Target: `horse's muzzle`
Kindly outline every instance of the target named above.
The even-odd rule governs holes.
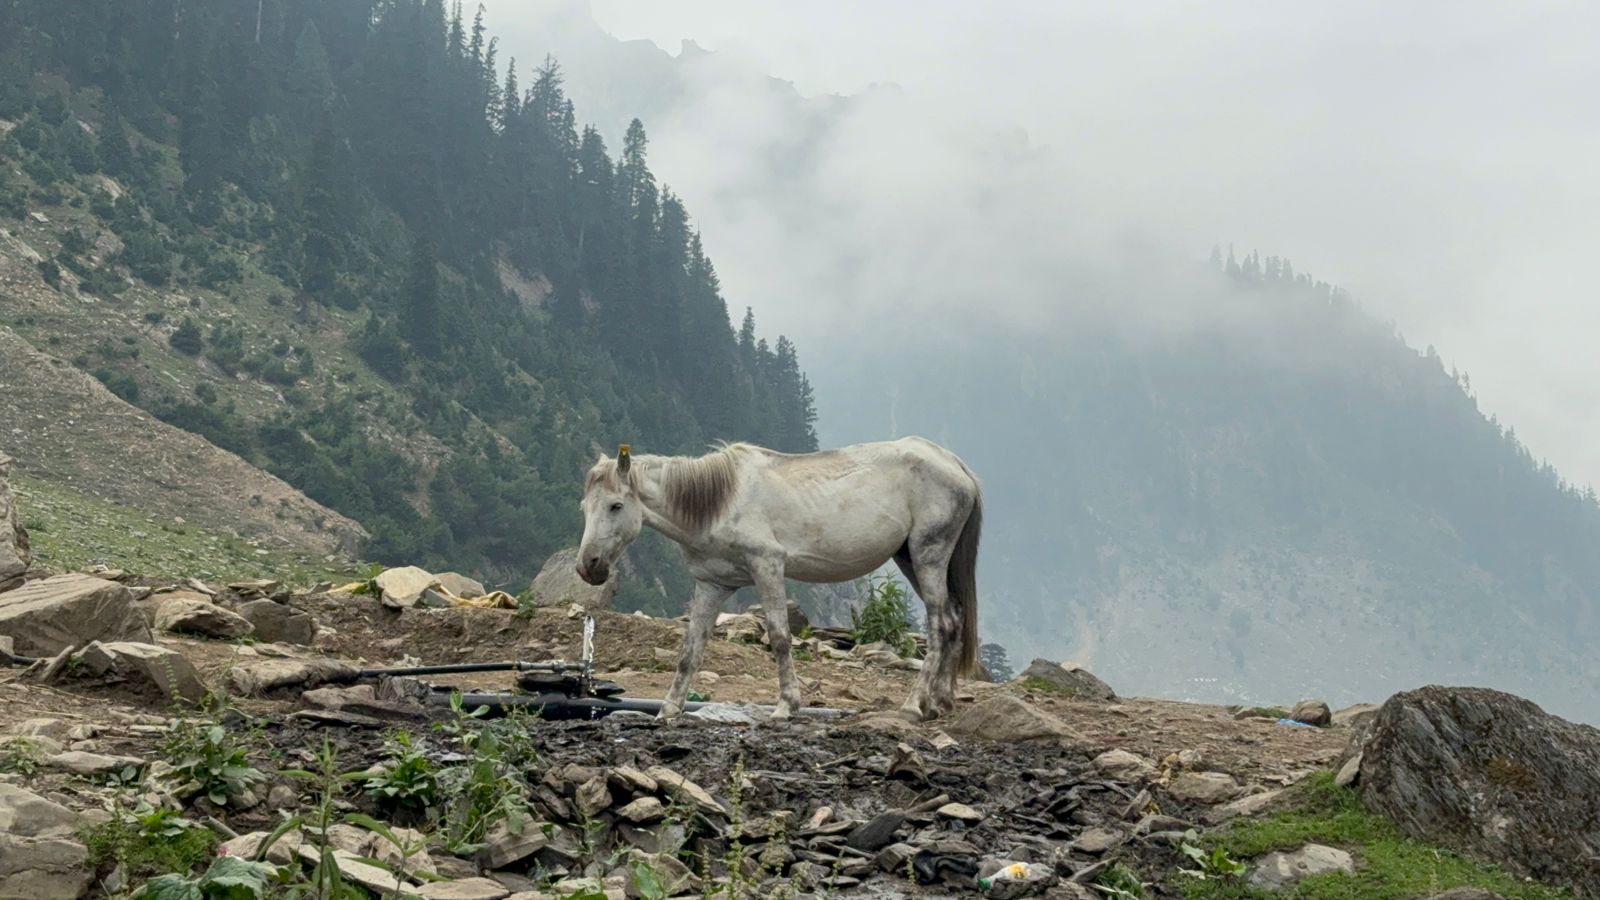
[[[599,586],[605,583],[609,574],[608,567],[597,560],[586,566],[583,562],[579,562],[575,569],[578,575],[584,582],[594,586]]]

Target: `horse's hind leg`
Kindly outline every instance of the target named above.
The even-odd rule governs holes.
[[[927,615],[927,653],[915,686],[901,710],[919,720],[931,718],[949,711],[954,707],[954,675],[957,659],[954,650],[959,638],[959,620],[949,601],[946,575],[953,550],[953,541],[937,540],[913,547],[910,567],[916,576],[912,581],[924,603]]]
[[[663,720],[681,715],[692,678],[698,669],[702,653],[718,614],[732,591],[716,585],[697,581],[690,606],[689,620],[676,674],[659,715]]]
[[[772,718],[788,718],[803,705],[792,657],[788,620],[787,600],[782,561],[764,562],[757,565],[754,572],[757,588],[766,614],[768,639],[776,662],[779,684],[779,700]]]

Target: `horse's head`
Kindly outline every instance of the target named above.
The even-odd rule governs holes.
[[[637,492],[638,472],[632,468],[628,444],[619,448],[617,459],[608,459],[603,455],[587,473],[581,506],[585,519],[585,528],[578,552],[577,575],[591,585],[604,585],[612,567],[625,548],[640,534],[643,524],[643,508]]]

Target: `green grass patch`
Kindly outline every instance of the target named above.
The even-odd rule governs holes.
[[[1021,680],[1020,684],[1026,690],[1054,694],[1071,697],[1077,695],[1078,691],[1070,687],[1057,684],[1036,676],[1027,676]]]
[[[179,814],[170,810],[157,810],[144,806],[132,812],[120,815],[83,831],[82,837],[91,862],[96,866],[122,864],[133,877],[173,873],[188,874],[213,856],[220,839],[209,829],[181,818]]]
[[[24,476],[13,478],[20,508],[26,514],[35,563],[62,571],[80,570],[98,563],[136,573],[169,577],[196,577],[214,581],[226,581],[271,578],[302,585],[343,578],[315,555],[258,547],[243,539],[210,533],[191,522],[183,525],[141,514],[138,510],[87,496],[68,487]]]
[[[1495,867],[1476,862],[1407,837],[1392,822],[1363,808],[1354,790],[1335,786],[1330,771],[1316,774],[1294,789],[1294,808],[1265,819],[1242,822],[1205,836],[1203,843],[1207,850],[1220,848],[1236,859],[1248,860],[1274,850],[1294,850],[1309,842],[1342,848],[1357,858],[1357,873],[1320,875],[1305,879],[1288,896],[1326,900],[1403,900],[1457,887],[1480,887],[1518,900],[1552,900],[1571,896],[1563,890],[1526,882]],[[1241,880],[1186,880],[1180,882],[1184,897],[1196,900],[1281,897],[1286,895],[1252,889]]]
[[[1241,709],[1236,713],[1236,717],[1256,716],[1277,719],[1290,718],[1290,711],[1280,707],[1248,707]]]

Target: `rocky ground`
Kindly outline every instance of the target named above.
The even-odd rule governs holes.
[[[1242,710],[1119,696],[1088,673],[1038,660],[1013,682],[964,681],[952,714],[916,725],[894,715],[920,664],[841,632],[794,623],[807,704],[840,712],[772,722],[760,706],[773,700],[774,671],[757,616],[727,616],[695,686],[707,706],[670,724],[637,712],[578,722],[418,701],[428,690],[414,678],[357,678],[357,669],[484,661],[578,659],[585,616],[593,616],[596,673],[638,699],[663,695],[682,635],[683,622],[511,599],[463,578],[393,569],[373,581],[293,591],[271,580],[215,584],[110,571],[54,574],[34,568],[0,584],[0,724],[0,897],[366,897],[479,898],[731,896],[1251,897],[1283,891],[1317,897],[1413,897],[1476,885],[1496,892],[1447,896],[1560,897],[1559,891],[1516,875],[1550,877],[1584,890],[1590,847],[1582,835],[1537,843],[1550,830],[1518,810],[1519,791],[1547,790],[1547,773],[1592,745],[1591,729],[1539,725],[1537,708],[1507,707],[1495,698],[1422,695],[1414,707],[1331,711],[1313,700],[1285,709]],[[1550,736],[1537,755],[1498,738],[1492,759],[1471,761],[1474,727],[1510,708],[1517,733]],[[1436,745],[1418,734],[1458,735],[1439,771],[1488,773],[1469,795],[1405,768]],[[1425,843],[1430,816],[1461,832],[1450,845],[1505,864],[1516,876]],[[428,676],[437,686],[510,691],[510,672]],[[1500,838],[1473,831],[1470,807],[1492,798]],[[1392,809],[1393,821],[1366,812],[1350,782],[1373,785],[1371,804]],[[1429,806],[1406,816],[1404,785],[1422,783]],[[1564,816],[1583,816],[1587,794],[1564,799]],[[1346,759],[1351,738],[1372,733],[1364,755]]]

